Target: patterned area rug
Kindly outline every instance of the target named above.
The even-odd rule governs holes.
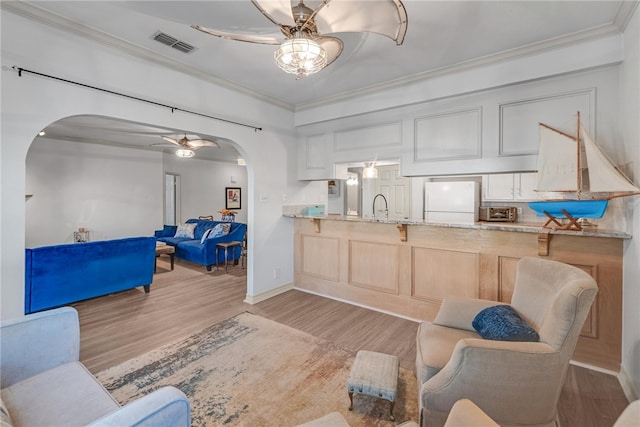
[[[351,426],[395,426],[389,419],[389,401],[355,394],[353,411],[348,411],[349,402],[346,383],[355,354],[330,342],[250,313],[244,313],[207,328],[189,338],[158,349],[97,374],[98,378],[120,403],[125,404],[166,385],[172,385],[183,391],[191,402],[192,426],[293,426],[322,416],[334,410],[342,413]],[[409,420],[417,420],[417,389],[415,375],[401,367],[398,384],[398,393],[394,413],[397,423]]]

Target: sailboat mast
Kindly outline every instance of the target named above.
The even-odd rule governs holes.
[[[576,134],[577,156],[577,198],[581,200],[582,182],[581,158],[581,150],[580,119],[580,110],[577,113],[577,136]]]

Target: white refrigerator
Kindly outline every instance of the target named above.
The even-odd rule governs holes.
[[[425,183],[425,210],[424,217],[426,222],[439,223],[473,223],[478,221],[480,198],[480,187],[478,182],[474,181],[453,181],[451,182],[429,182]]]

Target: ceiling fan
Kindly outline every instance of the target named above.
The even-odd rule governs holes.
[[[189,158],[194,156],[196,150],[205,147],[213,147],[220,148],[220,145],[215,141],[204,139],[194,139],[192,140],[188,139],[186,133],[183,138],[175,139],[169,136],[161,136],[164,140],[180,148],[174,153],[179,157]],[[159,143],[151,145],[155,146],[168,146],[164,143]]]
[[[317,72],[334,62],[343,51],[343,42],[338,38],[326,34],[346,32],[372,32],[391,38],[398,45],[402,45],[407,29],[407,12],[401,0],[352,1],[340,0],[323,0],[313,9],[306,6],[302,0],[296,5],[292,5],[291,0],[250,0],[265,17],[279,27],[282,35],[273,37],[240,33],[220,31],[193,24],[192,28],[217,37],[239,41],[280,46],[274,53],[276,64],[287,73],[296,74],[298,79]]]

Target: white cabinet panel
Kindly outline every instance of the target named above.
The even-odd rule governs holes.
[[[482,183],[483,187],[483,201],[520,201],[522,202],[541,199],[535,191],[537,177],[537,173],[533,172],[531,173],[499,174],[483,175],[483,179]]]
[[[498,200],[496,201],[505,200],[514,200],[514,174],[493,174],[491,175],[483,175],[482,186],[483,184],[483,200]]]
[[[299,145],[298,160],[298,179],[303,180],[317,180],[330,179],[334,178],[334,169],[332,164],[328,166],[328,140],[329,136],[325,134],[306,137]]]
[[[537,175],[536,171],[531,173],[523,173],[515,174],[514,179],[514,184],[515,188],[514,195],[515,199],[524,201],[539,200],[540,196],[538,194],[535,190],[537,181]]]
[[[461,159],[480,158],[482,146],[481,121],[481,108],[468,110],[422,117],[415,120],[414,160],[418,162],[423,161],[434,161],[448,159]]]

